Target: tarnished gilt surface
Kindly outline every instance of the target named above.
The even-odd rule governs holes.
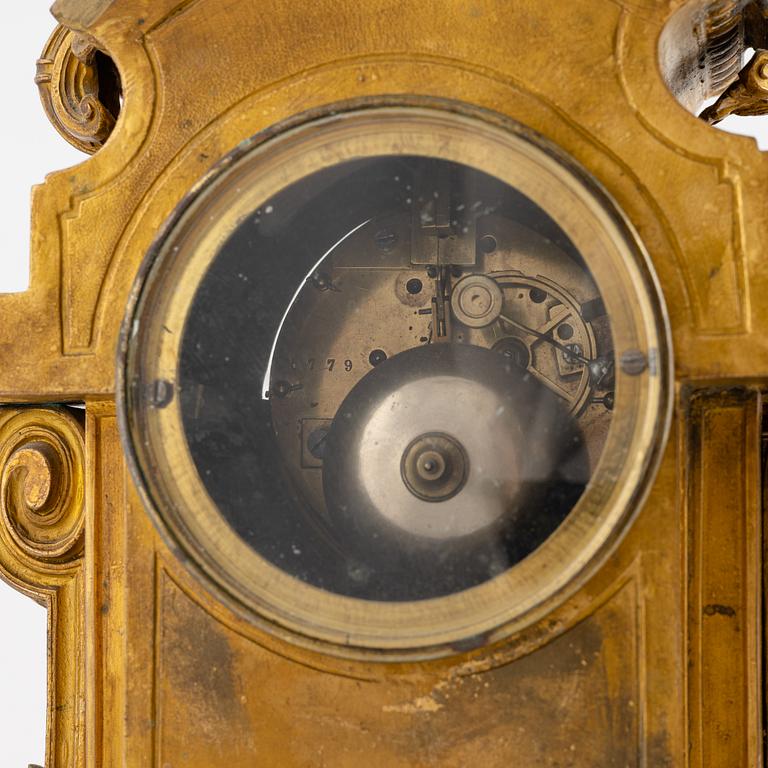
[[[766,159],[750,140],[714,131],[676,104],[658,75],[656,42],[665,19],[682,3],[668,0],[577,0],[573,2],[444,0],[404,3],[387,0],[114,0],[60,0],[57,14],[93,35],[115,58],[126,86],[123,113],[106,147],[82,165],[53,174],[34,192],[31,290],[0,298],[0,396],[5,403],[88,400],[84,454],[73,453],[73,470],[85,479],[85,551],[58,565],[19,550],[3,525],[0,558],[5,576],[51,606],[51,673],[48,766],[320,768],[423,766],[731,767],[760,765],[760,611],[759,396],[753,392],[693,394],[698,385],[764,382],[768,373],[768,304]],[[623,208],[647,245],[668,303],[676,350],[679,405],[676,423],[658,478],[634,526],[607,565],[580,593],[544,622],[560,636],[540,648],[536,629],[489,653],[420,665],[380,666],[331,661],[263,636],[204,592],[152,528],[126,474],[114,416],[114,353],[123,306],[143,255],[167,215],[216,158],[262,128],[316,105],[385,93],[410,93],[459,99],[510,115],[562,146],[599,179]],[[51,427],[49,410],[34,411],[40,425]],[[2,411],[0,424],[17,412]]]

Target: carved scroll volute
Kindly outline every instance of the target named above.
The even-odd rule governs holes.
[[[38,60],[35,81],[38,86],[44,110],[54,127],[67,141],[83,152],[93,154],[104,145],[114,128],[120,108],[120,94],[119,77],[110,59],[102,54],[93,38],[59,25],[49,39],[41,56]]]
[[[82,552],[84,518],[84,441],[82,428],[76,419],[63,409],[23,409],[0,425],[0,517],[5,541],[39,564],[54,566],[77,558]]]

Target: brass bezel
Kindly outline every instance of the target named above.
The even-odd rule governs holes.
[[[651,484],[669,428],[672,398],[670,333],[660,290],[642,243],[603,188],[561,151],[518,123],[451,102],[437,106],[374,106],[354,109],[330,108],[324,114],[244,143],[193,189],[159,235],[140,272],[126,318],[119,359],[119,411],[127,456],[142,497],[161,532],[190,556],[194,572],[227,603],[256,624],[294,643],[350,658],[421,659],[437,657],[500,640],[531,625],[573,593],[599,567],[622,536]],[[242,219],[289,184],[319,169],[349,159],[391,153],[431,155],[471,165],[519,188],[558,222],[585,258],[609,310],[617,358],[625,351],[641,350],[649,365],[634,376],[617,368],[616,405],[607,443],[587,491],[563,524],[539,549],[507,572],[479,586],[454,595],[410,603],[381,603],[336,596],[304,583],[277,569],[247,546],[222,518],[198,477],[184,439],[177,398],[162,408],[148,406],[146,381],[175,380],[177,356],[185,320],[199,282],[220,247]]]

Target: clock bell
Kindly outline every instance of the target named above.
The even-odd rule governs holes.
[[[93,158],[50,177],[34,191],[32,277],[27,293],[0,297],[0,564],[4,577],[49,606],[49,766],[267,767],[449,766],[759,766],[763,764],[763,386],[768,368],[764,194],[767,163],[753,142],[711,128],[728,114],[762,114],[768,6],[749,1],[587,0],[566,4],[452,0],[429,3],[59,0],[52,9],[60,22],[37,65],[42,102],[57,131]]]

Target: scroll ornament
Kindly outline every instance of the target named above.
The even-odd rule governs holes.
[[[93,154],[105,144],[113,130],[120,110],[120,79],[112,60],[101,51],[93,38],[59,25],[49,39],[41,56],[38,60],[35,81],[38,86],[43,107],[49,119],[58,132],[72,145],[84,152]]]
[[[84,443],[82,427],[74,417],[62,408],[30,408],[18,411],[6,421],[0,421],[0,519],[6,541],[33,560],[51,564],[66,562],[77,558],[82,552],[84,517]]]

